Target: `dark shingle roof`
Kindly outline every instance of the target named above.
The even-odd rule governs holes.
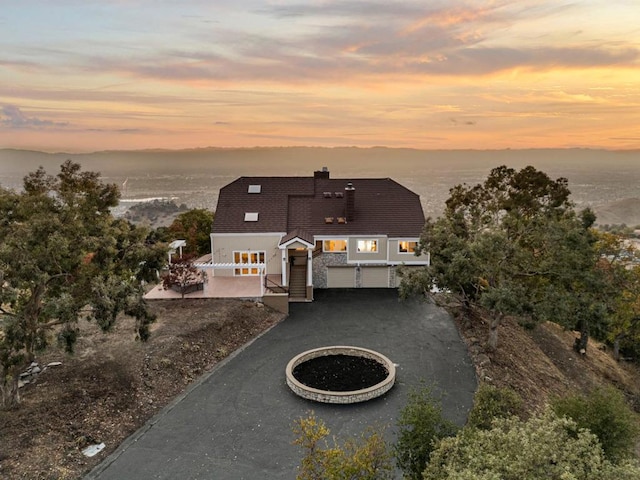
[[[296,228],[283,237],[280,241],[280,246],[296,238],[304,241],[310,244],[314,244],[314,237],[311,233],[299,228]]]
[[[336,179],[305,177],[241,177],[221,189],[212,229],[212,233],[257,233],[274,232],[285,233],[300,229],[314,235],[387,235],[391,237],[418,237],[425,222],[419,196],[398,183],[388,178],[364,179]],[[355,189],[354,220],[340,224],[338,219],[346,217],[346,201],[345,188],[350,181]],[[258,212],[258,222],[244,222],[244,216],[248,212]],[[255,194],[248,193],[248,185],[261,185],[261,193]],[[332,223],[327,223],[327,218],[333,218]]]

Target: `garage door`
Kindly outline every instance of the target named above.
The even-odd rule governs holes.
[[[355,285],[355,269],[352,267],[328,267],[327,274],[327,284],[328,288],[353,288]]]
[[[384,267],[362,267],[361,272],[361,284],[363,288],[389,288],[389,270],[387,266]]]

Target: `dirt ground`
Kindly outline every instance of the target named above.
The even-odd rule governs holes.
[[[0,413],[0,479],[71,479],[80,478],[196,379],[245,343],[283,319],[282,314],[252,302],[229,299],[188,299],[176,301],[154,301],[151,306],[159,318],[152,328],[152,338],[146,343],[135,341],[133,320],[122,318],[111,333],[103,333],[93,324],[84,321],[74,355],[66,354],[54,346],[36,360],[41,366],[54,362],[63,362],[58,366],[47,367],[34,381],[20,390],[22,403],[18,410]],[[81,453],[85,447],[101,443],[107,444],[103,451],[90,458]]]
[[[637,364],[615,361],[605,345],[590,338],[586,356],[573,351],[573,344],[579,333],[565,330],[556,324],[547,322],[528,329],[521,326],[513,319],[506,319],[499,328],[499,340],[497,351],[487,352],[483,345],[488,337],[488,323],[478,320],[470,323],[457,316],[456,322],[471,354],[479,380],[498,386],[505,386],[514,389],[523,399],[525,412],[541,411],[550,399],[568,394],[587,393],[596,387],[611,385],[623,391],[634,410],[640,413],[640,369]]]
[[[0,479],[73,479],[80,478],[196,379],[240,346],[283,319],[283,315],[251,302],[213,299],[192,300],[159,301],[152,304],[158,317],[149,342],[141,344],[133,339],[133,322],[124,318],[111,333],[103,334],[92,324],[84,323],[75,354],[70,356],[53,347],[37,360],[42,365],[59,360],[63,365],[48,368],[21,391],[23,403],[17,411],[0,413]],[[602,345],[592,341],[585,357],[571,350],[576,334],[548,322],[528,331],[509,318],[500,328],[498,350],[488,353],[483,347],[488,331],[488,325],[477,318],[473,323],[457,317],[456,322],[472,356],[479,379],[500,386],[510,386],[521,395],[529,412],[541,409],[550,397],[589,390],[598,385],[612,384],[624,391],[636,411],[640,411],[640,371],[635,365],[615,362]],[[81,453],[85,447],[104,442],[107,448],[89,459]]]

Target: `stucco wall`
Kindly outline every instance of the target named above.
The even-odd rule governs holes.
[[[278,246],[281,236],[280,234],[266,235],[232,235],[226,236],[212,235],[212,241],[213,263],[233,263],[234,259],[233,254],[234,251],[265,251],[265,260],[267,268],[266,274],[281,274],[282,263],[281,258],[281,252]],[[215,269],[215,276],[233,276],[233,269]]]
[[[361,263],[382,261],[386,262],[387,258],[387,237],[369,236],[366,237],[351,237],[348,241],[348,256],[350,262],[361,262]],[[367,253],[359,252],[357,251],[358,240],[377,240],[377,244],[378,252]]]
[[[404,238],[402,239],[389,239],[388,242],[389,255],[388,257],[390,263],[405,263],[409,264],[413,262],[428,262],[429,258],[429,254],[423,254],[419,256],[416,256],[412,253],[400,253],[398,250],[398,245],[400,241],[418,241],[418,239],[412,239]]]

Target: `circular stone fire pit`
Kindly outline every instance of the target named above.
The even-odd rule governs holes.
[[[363,348],[350,346],[330,346],[309,350],[298,355],[291,359],[286,368],[286,381],[291,390],[299,396],[307,399],[325,403],[347,404],[361,402],[375,398],[382,395],[391,389],[395,381],[396,372],[394,364],[385,356],[375,351]],[[358,371],[364,375],[357,375]],[[366,383],[376,381],[370,385]]]

